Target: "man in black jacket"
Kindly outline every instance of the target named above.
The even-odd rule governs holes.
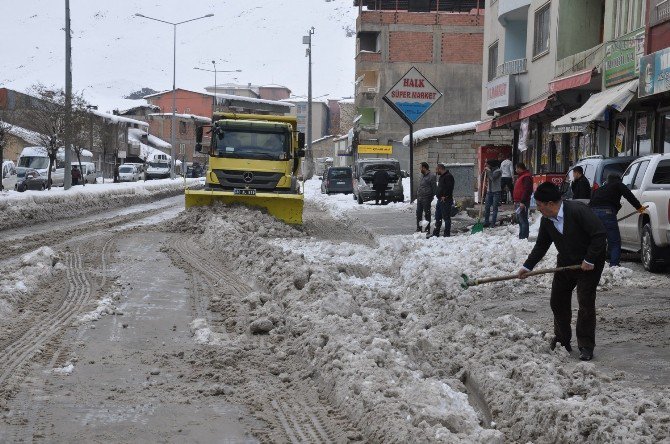
[[[453,193],[455,182],[453,175],[448,170],[445,164],[441,163],[437,166],[437,173],[439,174],[438,183],[436,194],[437,200],[435,216],[435,228],[431,235],[438,238],[443,220],[445,224],[444,237],[449,237],[451,232],[451,210],[453,203]],[[426,237],[431,237],[430,231]]]
[[[536,244],[518,274],[523,280],[544,256],[553,242],[558,251],[557,266],[582,265],[580,270],[561,271],[554,274],[552,285],[550,304],[554,315],[554,329],[555,337],[552,342],[552,349],[559,343],[571,352],[571,307],[572,291],[577,287],[577,298],[579,306],[576,329],[576,333],[581,360],[588,361],[592,359],[595,342],[596,313],[595,308],[596,290],[603,270],[605,258],[606,232],[600,220],[587,206],[579,202],[562,201],[560,191],[553,183],[546,182],[539,185],[535,193],[537,208],[542,215]]]
[[[386,196],[386,191],[389,181],[389,177],[387,171],[381,168],[374,172],[374,174],[372,179],[373,187],[375,191],[375,204],[379,206],[380,199],[383,205],[387,205]]]
[[[573,177],[573,181],[571,185],[572,192],[573,194],[572,199],[591,199],[591,186],[589,181],[584,175],[582,166],[575,166],[572,171]]]
[[[606,229],[609,254],[610,266],[619,266],[621,254],[621,239],[617,219],[617,214],[621,207],[620,201],[624,196],[632,206],[637,209],[639,213],[644,213],[644,209],[639,201],[632,193],[626,185],[622,184],[620,175],[615,174],[609,174],[606,184],[594,191],[593,195],[590,201],[589,205],[601,221]]]

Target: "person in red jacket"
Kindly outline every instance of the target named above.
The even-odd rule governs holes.
[[[513,188],[513,197],[517,218],[519,225],[519,239],[527,239],[529,236],[529,229],[528,210],[530,205],[530,201],[533,190],[533,183],[531,174],[523,162],[519,162],[516,166],[516,172],[518,176]]]

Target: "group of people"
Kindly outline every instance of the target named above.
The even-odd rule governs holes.
[[[417,205],[416,212],[417,232],[423,231],[422,220],[427,221],[425,232],[427,238],[440,236],[442,225],[444,222],[444,227],[443,236],[448,238],[451,234],[451,223],[452,209],[454,202],[453,195],[454,191],[455,179],[444,163],[438,163],[437,170],[438,177],[430,171],[428,163],[422,162],[420,166],[421,173],[421,177],[417,192]],[[433,231],[431,231],[431,209],[433,198],[437,198],[435,217],[435,226]]]
[[[542,216],[535,245],[518,273],[518,278],[525,279],[546,254],[553,243],[558,251],[557,267],[574,267],[554,273],[551,291],[550,304],[554,317],[554,337],[550,344],[552,351],[559,344],[568,351],[572,351],[571,342],[571,302],[573,289],[577,289],[578,310],[576,332],[580,360],[589,361],[594,357],[596,317],[595,303],[597,287],[609,253],[609,266],[619,266],[621,254],[621,240],[616,216],[621,207],[620,199],[625,198],[642,214],[645,209],[616,174],[609,175],[605,184],[593,190],[581,166],[573,168],[572,199],[565,200],[559,188],[551,182],[543,182],[534,192],[531,173],[523,162],[517,163],[514,169],[517,176],[516,180],[507,175],[512,160],[505,159],[501,162],[492,159],[487,164],[482,178],[486,188],[485,209],[485,226],[489,226],[491,209],[493,226],[497,220],[497,210],[504,187],[511,190],[519,227],[519,239],[529,238],[529,208],[533,195],[538,210]],[[450,235],[454,185],[454,178],[449,172],[445,164],[438,164],[437,171],[439,178],[430,172],[429,165],[423,161],[421,165],[421,179],[418,187],[416,215],[417,231],[422,231],[421,223],[424,218],[427,222],[427,237],[439,236],[443,220],[445,227],[444,236]],[[430,232],[431,206],[434,196],[438,199],[436,209],[435,230]]]

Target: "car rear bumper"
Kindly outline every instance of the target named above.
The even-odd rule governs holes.
[[[385,195],[387,199],[392,200],[404,200],[404,194],[402,190],[387,190]],[[364,201],[374,200],[376,196],[376,192],[373,190],[362,190],[358,192]]]

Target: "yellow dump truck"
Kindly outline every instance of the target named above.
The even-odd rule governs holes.
[[[303,133],[297,131],[297,117],[265,115],[221,113],[214,113],[212,125],[196,127],[196,152],[203,152],[203,138],[206,128],[211,136],[208,150],[209,164],[206,175],[205,189],[199,190],[186,190],[186,207],[211,205],[215,203],[238,204],[266,209],[268,213],[290,224],[301,224],[304,199],[298,179],[302,159],[305,154],[304,147],[305,141]]]

